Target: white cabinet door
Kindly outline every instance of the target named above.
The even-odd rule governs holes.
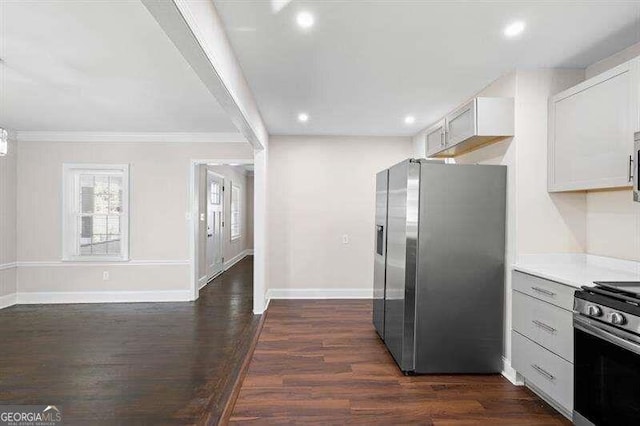
[[[433,126],[425,131],[425,140],[427,158],[438,152],[444,149],[445,142],[445,138],[444,129],[445,124],[444,120],[442,120]]]
[[[582,83],[553,97],[550,101],[549,110],[549,192],[621,187],[630,186],[630,166],[629,162],[633,147],[633,135],[638,125],[638,98],[637,59],[622,65]]]
[[[475,135],[476,135],[476,101],[475,99],[446,117],[446,142],[447,146],[453,146]]]

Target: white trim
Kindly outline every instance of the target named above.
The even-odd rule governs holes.
[[[150,302],[184,302],[192,300],[190,290],[173,290],[171,291],[111,291],[105,292],[101,291],[93,292],[21,292],[17,294],[17,304],[57,304],[80,303],[127,303]]]
[[[230,259],[227,261],[225,261],[223,266],[224,270],[225,271],[229,269],[244,258],[249,255],[249,250],[244,250],[234,257]]]
[[[51,131],[18,131],[16,134],[16,139],[21,142],[84,142],[137,143],[141,142],[160,143],[247,143],[246,138],[240,133],[204,132],[83,132],[63,131],[59,132]]]
[[[198,281],[198,291],[202,290],[204,288],[212,281],[218,277],[223,271],[221,271],[212,277],[210,277],[206,275],[202,276]]]
[[[265,300],[265,304],[264,309],[260,314],[262,314],[267,311],[270,303],[271,299],[267,297]]]
[[[308,289],[274,288],[267,291],[267,300],[274,299],[371,299],[373,296],[373,288],[345,288],[323,289]]]
[[[0,271],[6,270],[10,269],[15,268],[18,266],[17,262],[9,262],[11,263],[1,264],[0,265]]]
[[[7,295],[3,296],[0,296],[0,309],[3,309],[17,304],[17,296],[15,293]]]
[[[248,256],[253,256],[254,254],[254,249],[249,249],[245,250]]]
[[[100,262],[74,261],[18,261],[16,267],[60,267],[75,266],[90,267],[137,266],[165,266],[190,265],[190,260],[132,260],[128,261]]]
[[[506,379],[514,385],[519,386],[524,386],[524,381],[521,375],[511,366],[510,362],[511,361],[502,356],[503,365],[503,369],[501,373]]]

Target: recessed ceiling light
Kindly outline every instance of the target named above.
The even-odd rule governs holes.
[[[313,15],[309,12],[303,11],[304,12],[299,12],[296,17],[296,21],[299,26],[304,29],[306,29],[311,28],[314,24],[315,20]]]
[[[411,124],[415,123],[415,117],[412,115],[407,115],[404,120],[405,124]]]
[[[306,123],[309,119],[309,118],[308,114],[304,113],[299,113],[297,119],[298,117],[298,121],[302,123]]]
[[[524,30],[526,26],[524,22],[522,21],[517,21],[508,25],[504,30],[504,35],[509,38],[513,38],[521,34]]]

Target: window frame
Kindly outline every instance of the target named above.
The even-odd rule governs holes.
[[[130,193],[129,164],[106,164],[84,163],[64,163],[62,177],[62,261],[83,262],[126,262],[130,260],[129,256],[130,212],[129,199]],[[76,220],[79,214],[76,204],[78,193],[78,176],[82,173],[95,174],[119,172],[122,176],[122,193],[120,219],[121,236],[120,247],[120,255],[102,254],[82,255],[77,253],[78,232]]]
[[[230,189],[231,189],[230,204],[230,240],[234,241],[242,238],[242,209],[241,194],[242,194],[240,185],[237,185],[231,182]],[[237,225],[238,233],[234,235],[234,194],[237,193],[238,217],[238,223]]]

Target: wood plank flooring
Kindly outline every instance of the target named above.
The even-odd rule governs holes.
[[[371,323],[371,302],[361,300],[323,301],[271,301],[261,335],[230,421],[234,424],[314,424],[331,425],[354,424],[370,425],[374,424],[395,425],[409,424],[432,425],[563,425],[570,423],[526,388],[514,386],[500,375],[476,376],[453,375],[404,377],[375,332]]]
[[[172,424],[191,424],[206,420],[215,424],[223,410],[259,322],[259,316],[252,315],[253,293],[253,259],[248,256],[202,290],[198,301],[191,303],[84,304],[62,305],[19,305],[0,311],[0,404],[49,404],[61,407],[65,424],[145,425]]]

